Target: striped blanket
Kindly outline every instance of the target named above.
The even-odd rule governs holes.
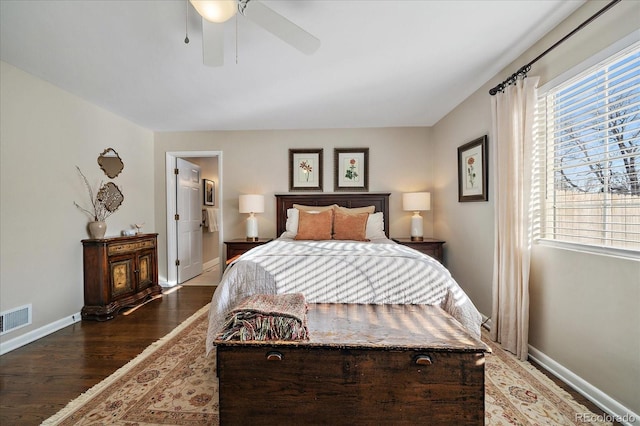
[[[481,316],[469,298],[451,276],[448,270],[436,260],[411,248],[391,242],[383,243],[343,241],[298,241],[278,239],[248,251],[228,266],[213,297],[209,315],[209,330],[207,336],[207,354],[211,351],[228,314],[241,301],[248,296],[256,294],[275,294],[300,293],[304,295],[307,303],[422,304],[438,305],[455,318],[474,336],[479,339]]]

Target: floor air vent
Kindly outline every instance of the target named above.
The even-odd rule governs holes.
[[[32,323],[32,305],[30,304],[0,313],[0,335],[4,334]]]

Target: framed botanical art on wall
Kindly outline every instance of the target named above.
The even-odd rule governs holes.
[[[215,185],[213,181],[208,179],[203,179],[203,184],[204,204],[206,205],[213,206],[215,203]]]
[[[459,202],[476,201],[488,201],[488,169],[487,146],[487,137],[486,135],[458,147],[458,182]]]
[[[334,152],[334,191],[368,191],[369,159],[369,148],[350,148],[340,149],[336,148]]]
[[[289,149],[289,191],[322,191],[323,171],[323,149]]]

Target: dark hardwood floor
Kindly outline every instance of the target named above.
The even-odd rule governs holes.
[[[104,322],[81,321],[43,338],[8,353],[0,357],[0,425],[37,425],[63,408],[66,404],[104,379],[139,354],[149,345],[167,334],[199,309],[210,302],[215,288],[211,286],[183,286],[179,290],[152,301],[125,316],[121,314],[112,320]]]

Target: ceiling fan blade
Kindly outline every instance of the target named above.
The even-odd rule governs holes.
[[[311,54],[318,50],[320,46],[320,40],[292,22],[258,1],[254,0],[249,0],[245,2],[245,7],[240,9],[244,15],[291,46],[306,54]]]
[[[222,66],[224,63],[224,29],[223,25],[210,22],[202,18],[203,41],[202,39],[203,47],[203,61],[204,65],[213,67]]]

